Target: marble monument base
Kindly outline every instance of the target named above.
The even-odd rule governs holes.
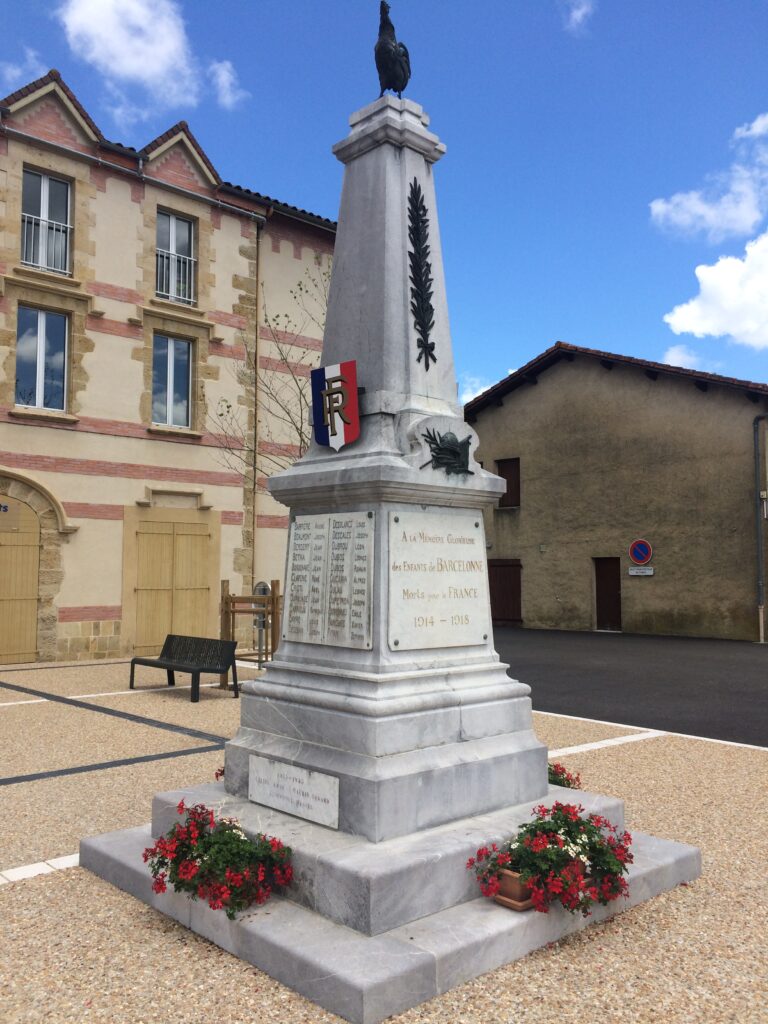
[[[205,785],[155,796],[152,825],[84,839],[80,849],[80,865],[138,898],[236,956],[244,959],[314,1002],[356,1024],[374,1024],[593,923],[597,923],[700,874],[700,851],[693,847],[633,832],[635,860],[629,871],[629,898],[597,909],[587,920],[554,907],[548,914],[512,912],[478,896],[477,884],[464,864],[482,842],[503,840],[530,817],[530,802],[377,843],[319,826],[227,794],[222,785]],[[176,893],[155,894],[141,851],[178,820],[175,808],[181,798],[188,804],[203,802],[220,815],[238,817],[245,832],[276,834],[292,847],[295,881],[285,895],[229,921],[224,914]],[[597,795],[551,787],[544,800],[574,800],[624,826],[623,802]]]

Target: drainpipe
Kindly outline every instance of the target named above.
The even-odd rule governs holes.
[[[768,418],[768,414],[763,414],[755,417],[753,423],[754,481],[755,520],[756,530],[757,570],[757,600],[759,639],[759,643],[765,643],[765,579],[762,500],[761,490],[762,476],[760,448],[760,422]]]

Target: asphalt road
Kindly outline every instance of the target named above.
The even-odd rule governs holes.
[[[510,675],[531,686],[534,710],[538,710],[768,747],[768,645],[732,641],[601,633],[517,629],[498,626],[494,630],[496,648],[502,660],[510,665]]]

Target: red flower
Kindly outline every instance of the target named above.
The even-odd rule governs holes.
[[[153,891],[160,894],[166,892],[167,887],[166,884],[166,875],[164,872],[160,872],[154,880],[152,886]]]
[[[186,809],[186,807],[183,797],[178,804],[176,810],[179,815],[183,814]]]

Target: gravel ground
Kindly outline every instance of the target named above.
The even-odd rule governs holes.
[[[547,746],[550,750],[554,750],[643,731],[631,728],[598,724],[576,719],[560,718],[549,714],[533,712],[534,728],[537,735]]]
[[[213,781],[215,772],[224,762],[223,752],[214,752],[5,787],[0,790],[5,821],[0,834],[0,870],[78,852],[80,838],[144,824],[150,820],[152,796],[157,792]]]
[[[544,1024],[601,1019],[629,1024],[664,1021],[676,1024],[765,1024],[768,993],[764,940],[768,901],[766,890],[765,752],[675,737],[663,737],[564,757],[566,766],[581,773],[584,787],[626,799],[629,827],[702,846],[705,873],[701,879],[480,978],[393,1019],[402,1024]],[[90,1020],[115,1024],[241,1024],[254,1020],[298,1024],[338,1020],[254,969],[78,868],[0,886],[0,1018],[4,1024],[81,1024]],[[2,867],[74,852],[80,836],[148,821],[151,796],[156,791],[210,779],[223,758],[216,752],[1,789],[6,823],[0,841]],[[551,747],[569,746],[628,731],[537,714],[536,730]],[[125,707],[163,708],[162,714],[187,716],[189,703],[150,694],[124,700]],[[237,703],[224,695],[208,705],[214,714],[236,714]],[[0,709],[0,742],[13,728],[10,723],[23,709]]]

